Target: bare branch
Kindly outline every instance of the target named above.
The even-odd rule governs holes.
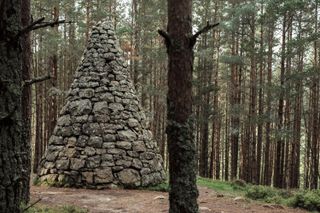
[[[50,74],[47,75],[38,77],[33,79],[27,80],[23,82],[23,87],[29,86],[33,84],[38,83],[43,81],[48,80],[51,78]]]
[[[43,23],[33,27],[32,29],[33,30],[31,31],[36,30],[41,28],[50,27],[48,26],[53,27],[60,24],[67,23],[72,23],[71,21],[67,22],[64,20],[60,20],[58,21]]]
[[[194,46],[196,42],[198,37],[202,34],[205,33],[219,25],[219,23],[211,24],[208,22],[207,21],[207,25],[203,28],[194,34],[190,39],[190,46],[192,47]]]
[[[34,26],[41,23],[46,19],[43,17],[39,19],[31,23],[31,24],[20,31],[17,36],[18,37],[22,35],[31,31],[32,31],[33,27],[36,27]]]
[[[33,203],[24,209],[23,210],[22,212],[26,212],[28,209],[32,207],[38,203],[43,199],[40,198]]]
[[[158,30],[159,35],[161,35],[165,40],[166,46],[168,47],[172,45],[172,42],[170,37],[168,33],[163,30],[158,29],[160,30]]]
[[[65,23],[73,23],[70,21],[66,22],[65,20],[59,20],[51,22],[44,22],[45,18],[41,18],[32,23],[28,26],[23,29],[18,33],[16,37],[18,38],[19,37],[26,33],[28,33],[34,30],[41,29],[39,28],[51,27],[55,27],[57,25]]]

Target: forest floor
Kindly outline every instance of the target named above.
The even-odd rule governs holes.
[[[53,207],[70,205],[71,206],[75,206],[81,209],[86,209],[91,213],[157,213],[168,212],[168,193],[164,192],[141,190],[110,189],[102,190],[77,189],[67,188],[59,188],[43,186],[31,186],[31,193],[32,203],[40,199],[42,200],[36,205]],[[253,213],[282,213],[286,212],[295,213],[303,213],[308,212],[303,210],[290,208],[284,206],[261,203],[243,198],[229,195],[224,195],[206,187],[199,186],[200,195],[198,200],[201,213]]]

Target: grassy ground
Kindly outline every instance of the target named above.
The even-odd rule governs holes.
[[[240,181],[231,182],[217,181],[212,180],[203,178],[198,178],[198,185],[207,187],[223,194],[228,195],[237,196],[241,196],[246,198],[263,202],[268,203],[284,205],[292,207],[297,207],[305,209],[311,211],[320,211],[320,190],[292,190],[278,189],[271,187],[257,185],[246,184]]]
[[[77,207],[68,205],[59,207],[52,207],[37,205],[37,206],[29,208],[28,210],[22,212],[31,213],[87,213],[88,211],[89,210],[83,209],[81,209]]]
[[[243,186],[229,182],[224,181],[212,180],[204,178],[199,177],[197,180],[197,185],[207,187],[217,192],[221,193],[225,195],[238,196],[244,196],[245,194],[245,190],[246,186]]]
[[[246,184],[242,181],[229,182],[213,180],[199,177],[197,180],[197,185],[206,187],[224,195],[225,196],[239,197],[240,196],[249,199],[254,200],[265,203],[285,205],[285,206],[296,207],[302,208],[311,211],[320,211],[320,190],[290,190],[278,189],[271,187],[257,185]],[[167,182],[156,186],[145,188],[143,189],[158,191],[168,191],[169,187]]]

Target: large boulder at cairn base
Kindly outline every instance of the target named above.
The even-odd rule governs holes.
[[[65,186],[100,188],[115,185],[121,185],[127,187],[147,186],[163,182],[165,177],[163,166],[163,161],[156,143],[148,126],[148,122],[137,97],[125,62],[122,58],[122,52],[119,47],[112,25],[107,22],[100,22],[94,27],[82,60],[75,74],[75,78],[71,86],[66,103],[60,113],[57,124],[51,137],[45,154],[41,161],[38,176],[40,181]]]

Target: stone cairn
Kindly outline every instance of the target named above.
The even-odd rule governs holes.
[[[149,124],[137,98],[126,64],[122,57],[122,52],[112,26],[108,21],[98,23],[93,29],[82,61],[75,74],[75,78],[69,91],[66,103],[62,110],[44,156],[41,160],[38,176],[40,181],[62,186],[101,188],[115,186],[135,187],[153,185],[163,182],[165,178],[163,167],[163,161],[156,143],[149,128]]]

